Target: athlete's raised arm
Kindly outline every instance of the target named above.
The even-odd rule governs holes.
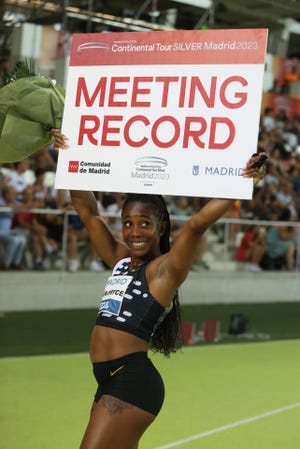
[[[169,279],[172,279],[175,283],[174,287],[178,287],[185,279],[194,260],[200,239],[204,232],[213,224],[222,217],[235,201],[232,199],[211,199],[183,225],[170,251],[164,258],[163,265],[164,271]],[[266,169],[264,164],[260,165],[259,163],[262,159],[265,163],[265,156],[263,152],[259,154],[251,157],[243,170],[243,177],[249,178],[253,178],[255,184],[261,180],[264,176]]]
[[[121,241],[116,239],[102,216],[101,217],[99,209],[94,193],[87,191],[72,190],[70,193],[73,205],[75,210],[88,231],[90,239],[99,256],[109,267],[113,267],[114,265],[119,259],[128,255],[128,247]],[[49,132],[55,137],[55,148],[56,150],[68,148],[67,138],[58,129],[53,129]]]

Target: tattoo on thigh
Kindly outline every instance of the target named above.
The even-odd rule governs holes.
[[[112,416],[118,413],[122,413],[123,410],[132,408],[132,405],[129,404],[117,398],[111,396],[105,395],[102,398],[102,402],[105,408],[106,408],[109,415]]]

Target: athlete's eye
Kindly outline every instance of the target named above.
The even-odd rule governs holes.
[[[151,225],[151,221],[147,220],[144,220],[141,224],[142,227],[147,227]]]
[[[131,226],[131,222],[129,221],[123,221],[122,224],[124,228],[129,228]]]

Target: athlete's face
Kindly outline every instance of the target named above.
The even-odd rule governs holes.
[[[122,227],[123,239],[130,249],[132,258],[137,264],[140,261],[150,260],[156,257],[160,254],[159,246],[160,234],[162,231],[162,225],[151,205],[138,202],[128,203],[123,212],[122,219]]]

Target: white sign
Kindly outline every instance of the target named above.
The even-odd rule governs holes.
[[[241,176],[242,169],[252,153],[256,153],[257,145],[267,31],[263,29],[244,30],[221,30],[84,34],[73,36],[62,130],[69,138],[70,150],[60,150],[56,178],[56,188],[117,192],[130,192],[249,199],[252,195],[252,181]]]

